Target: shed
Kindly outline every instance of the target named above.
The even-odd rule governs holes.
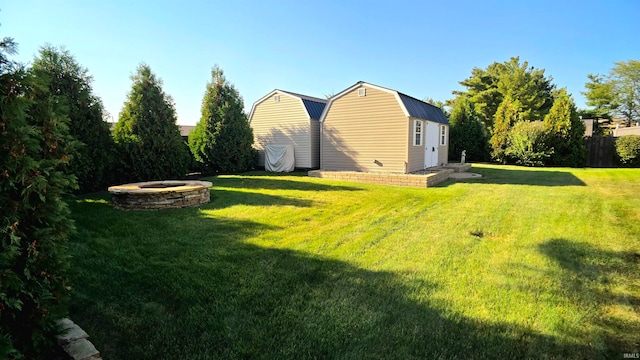
[[[331,98],[320,119],[321,129],[321,170],[399,173],[408,173],[448,163],[449,130],[449,121],[440,108],[394,90],[361,81]]]
[[[254,103],[249,116],[249,120],[254,136],[254,147],[259,153],[258,166],[264,166],[265,160],[265,149],[267,145],[293,145],[295,164],[295,168],[318,168],[320,164],[320,130],[319,119],[328,101],[326,100],[281,90],[275,89]]]

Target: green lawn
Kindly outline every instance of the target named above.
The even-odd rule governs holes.
[[[81,198],[71,203],[79,234],[70,241],[73,294],[70,316],[87,331],[105,359],[328,358],[355,359],[371,358],[424,359],[447,358],[561,358],[590,359],[623,358],[624,353],[640,353],[640,169],[535,169],[501,166],[473,165],[485,178],[463,182],[447,182],[436,188],[403,188],[309,178],[300,174],[276,176],[260,173],[212,178],[211,203],[199,208],[145,212],[112,210],[108,193]]]

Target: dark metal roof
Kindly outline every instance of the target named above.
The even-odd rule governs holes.
[[[449,125],[449,121],[441,109],[435,106],[398,92],[400,98],[410,115],[412,117],[437,122],[442,124]]]
[[[302,99],[303,103],[310,117],[310,118],[314,119],[319,120],[323,111],[325,107],[326,103],[319,102],[310,100],[303,98]]]

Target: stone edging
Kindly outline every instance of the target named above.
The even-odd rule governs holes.
[[[89,335],[81,328],[68,318],[63,318],[65,319],[58,320],[58,324],[62,326],[64,333],[58,336],[58,343],[69,356],[75,360],[102,360],[100,353],[88,339]]]
[[[453,169],[441,169],[436,172],[425,174],[410,174],[388,173],[376,173],[349,171],[337,171],[315,170],[307,172],[309,177],[325,178],[349,181],[398,186],[427,187],[431,187],[448,179],[449,175],[456,171]]]

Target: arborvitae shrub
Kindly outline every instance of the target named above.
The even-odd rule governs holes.
[[[575,106],[571,98],[567,93],[565,89],[561,89],[558,94],[549,113],[545,117],[544,122],[547,129],[548,137],[548,146],[553,149],[553,153],[547,163],[551,165],[577,167],[583,167],[585,163],[586,152],[586,148],[584,136],[585,130],[585,126],[578,116]]]
[[[467,161],[488,161],[487,138],[485,130],[476,113],[474,104],[466,97],[461,97],[457,102],[453,109],[449,119],[450,123],[450,135],[449,158],[453,160],[459,159],[463,150],[466,151],[466,157]]]
[[[201,119],[194,130],[189,136],[189,146],[196,160],[200,162],[205,172],[233,173],[245,171],[253,168],[257,161],[257,151],[252,147],[253,141],[253,134],[244,110],[243,100],[237,90],[226,79],[222,70],[216,66],[212,71],[212,80],[208,83],[202,104]]]
[[[66,281],[66,270],[69,264],[66,252],[66,240],[74,228],[66,203],[61,198],[75,187],[75,176],[68,174],[67,166],[73,152],[73,141],[69,133],[66,112],[49,92],[46,85],[36,83],[34,78],[2,57],[0,64],[0,162],[0,207],[2,214],[0,218],[0,358],[23,358],[32,359],[43,358],[55,344],[55,335],[60,333],[55,321],[65,315],[64,300],[68,292]]]
[[[115,153],[115,145],[108,125],[104,120],[104,112],[102,102],[97,96],[93,95],[91,86],[92,78],[88,75],[88,71],[79,65],[67,50],[46,46],[41,49],[33,64],[31,71],[39,80],[46,84],[50,92],[55,96],[55,100],[65,107],[66,113],[70,120],[69,127],[71,135],[81,143],[74,152],[70,164],[69,171],[78,177],[79,192],[88,192],[100,190],[104,190],[110,182],[110,176]]]
[[[171,98],[163,92],[161,81],[154,75],[148,65],[139,65],[136,73],[132,77],[133,83],[131,91],[128,96],[115,129],[114,134],[119,155],[116,164],[121,182],[159,180],[184,177],[187,173],[191,160],[183,141],[177,124],[175,111]]]

